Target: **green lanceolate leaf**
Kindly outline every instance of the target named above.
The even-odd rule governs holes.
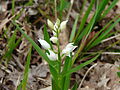
[[[64,76],[68,75],[79,70],[84,67],[96,60],[99,56],[98,54],[97,56],[96,56],[90,60],[86,61],[87,62],[82,63],[76,67],[68,71],[64,74],[62,75]]]
[[[70,75],[66,75],[65,77],[61,77],[63,78],[62,83],[63,85],[62,86],[63,90],[68,90],[69,89],[70,81],[70,76],[72,75],[68,74]],[[65,60],[65,64],[63,70],[63,72],[61,73],[63,73],[70,70],[71,66],[71,64],[72,58],[67,56]]]
[[[53,50],[52,44],[50,40],[50,37],[47,31],[47,28],[45,24],[44,27],[44,40],[48,42]]]

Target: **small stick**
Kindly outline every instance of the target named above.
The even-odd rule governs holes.
[[[97,67],[97,63],[96,63],[90,67],[85,74],[80,84],[79,85],[79,89],[81,89],[82,84],[85,78],[91,69],[95,67],[96,65]]]
[[[19,75],[16,83],[15,90],[17,90],[18,84],[19,86],[21,76]]]
[[[102,43],[115,38],[120,37],[120,34],[113,36],[109,38],[102,40],[101,43]]]
[[[120,55],[119,51],[118,53],[116,52],[102,52],[99,54],[105,54],[116,55]],[[88,52],[83,54],[91,54],[94,53],[92,54],[98,53],[100,52]]]
[[[71,0],[71,4],[68,12],[66,20],[69,20],[70,14],[74,1],[75,0]]]
[[[57,21],[57,8],[56,10],[57,5],[57,1],[55,0],[54,0],[55,6],[55,18]]]

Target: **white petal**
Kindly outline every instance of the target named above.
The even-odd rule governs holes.
[[[57,43],[58,39],[57,37],[51,37],[50,40],[51,41],[54,43]]]
[[[52,22],[48,19],[47,18],[47,23],[50,28],[53,29],[54,29],[54,26]]]
[[[49,59],[53,61],[57,60],[58,59],[58,55],[56,54],[51,50],[49,50],[49,53],[51,54],[46,53]]]
[[[61,31],[66,29],[66,25],[68,21],[68,20],[64,21],[60,24],[60,29]]]
[[[41,44],[44,49],[50,49],[51,48],[50,45],[44,40],[40,39],[38,40],[40,44]]]
[[[70,43],[62,50],[62,54],[65,54],[66,56],[70,56],[70,53],[78,46],[73,46],[73,43]]]
[[[70,44],[66,44],[68,45],[64,48],[70,51],[71,52],[78,46],[74,46],[73,43],[68,43]]]

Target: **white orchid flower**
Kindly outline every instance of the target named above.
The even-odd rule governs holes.
[[[60,29],[61,31],[66,29],[66,25],[68,21],[68,20],[61,22],[60,27]]]
[[[41,44],[43,48],[47,50],[51,48],[49,44],[50,43],[45,42],[47,41],[40,39],[38,40],[40,44]]]
[[[54,29],[54,24],[48,19],[47,18],[47,23],[50,28],[53,29]]]
[[[50,38],[50,41],[54,42],[52,43],[57,43],[58,39],[58,38],[53,36],[53,37]]]
[[[66,54],[65,55],[70,57],[70,53],[78,46],[73,46],[73,43],[71,43],[67,44],[67,46],[62,50],[62,54]]]
[[[53,61],[56,61],[58,59],[58,55],[53,52],[52,50],[47,50],[49,51],[49,55],[48,53],[46,53],[49,59]]]

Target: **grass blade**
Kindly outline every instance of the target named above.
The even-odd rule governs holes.
[[[15,0],[12,0],[12,15],[16,14],[15,13]]]
[[[108,29],[99,36],[100,37],[96,39],[89,47],[90,48],[91,48],[96,45],[100,43],[109,32],[114,28],[116,24],[120,22],[120,18],[116,20]]]
[[[60,0],[60,8],[59,6],[58,10],[60,14],[60,21],[62,19],[62,15],[63,11],[70,3],[66,0]]]
[[[98,11],[96,19],[96,22],[99,21],[100,18],[102,13],[104,10],[109,1],[110,0],[102,0],[100,4],[99,6],[98,4],[98,10],[96,11]]]
[[[100,34],[109,26],[110,26],[110,24],[114,22],[118,17],[119,19],[119,15],[117,16],[113,19],[110,21],[109,22],[108,24],[107,24],[97,33],[95,35],[92,39],[87,45],[85,48],[85,50],[91,49],[90,48],[89,46],[93,43],[93,40],[94,42],[97,37],[99,38]],[[99,40],[98,42],[100,42]],[[105,38],[104,37],[104,39],[105,39]]]
[[[72,42],[75,35],[77,24],[79,16],[78,14],[74,23],[70,37],[69,43],[70,42]]]
[[[31,56],[32,47],[31,45],[30,50],[27,57],[27,61],[25,67],[24,75],[22,83],[22,90],[26,90],[26,88],[28,77],[30,64]]]
[[[112,0],[114,1],[110,4],[112,5],[109,5],[109,6],[103,13],[100,19],[104,18],[109,12],[116,4],[118,1],[119,0]]]
[[[96,11],[94,15],[90,21],[90,22],[87,26],[83,31],[84,32],[80,32],[82,33],[77,37],[76,36],[75,44],[79,44],[78,43],[85,35],[85,40],[86,40],[89,34],[92,30],[96,22],[97,22],[101,15],[103,11],[107,4],[108,4],[109,0],[102,0],[99,6],[98,4],[97,7]]]
[[[70,90],[77,90],[78,85],[76,81],[72,89]]]
[[[6,58],[8,63],[9,59],[10,61],[11,55],[13,51],[18,45],[20,42],[22,38],[23,37],[19,38],[15,43],[16,38],[16,34],[17,30],[15,30],[13,34],[9,40],[8,39],[8,43],[7,47],[8,49],[5,54],[2,58],[2,60]]]
[[[120,72],[117,72],[118,77],[120,78]]]
[[[75,41],[84,27],[86,21],[90,13],[90,11],[91,11],[93,6],[95,2],[95,0],[92,0],[89,7],[88,8],[82,20],[80,21],[82,21],[80,25],[76,36],[75,39]]]

